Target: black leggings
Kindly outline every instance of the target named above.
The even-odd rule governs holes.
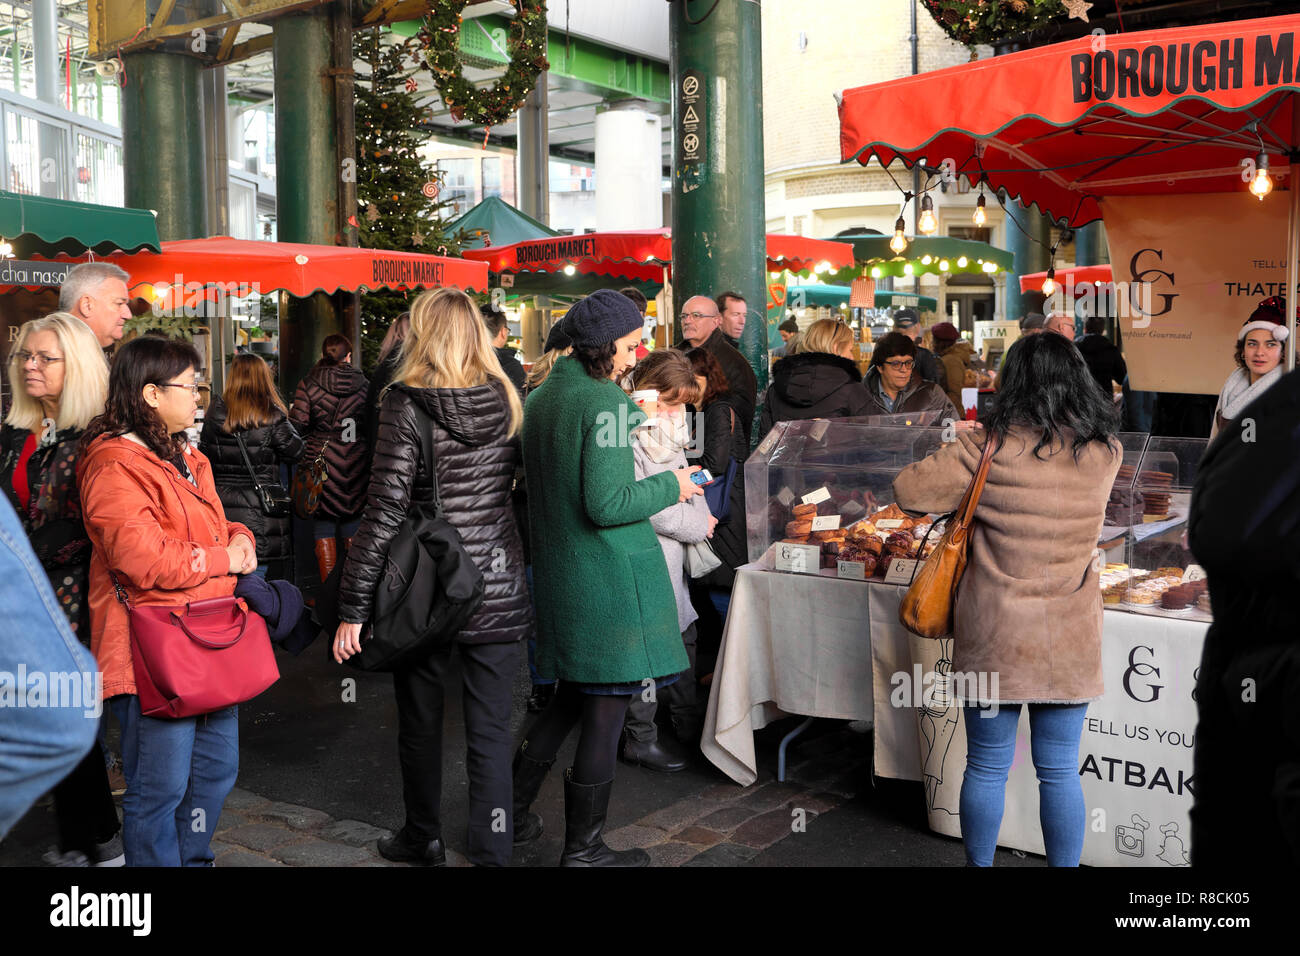
[[[534,759],[545,762],[553,759],[575,725],[581,721],[581,730],[573,766],[572,780],[583,785],[601,784],[613,780],[619,740],[631,695],[599,695],[582,693],[575,684],[560,681],[558,689],[550,704],[527,733],[528,755]]]

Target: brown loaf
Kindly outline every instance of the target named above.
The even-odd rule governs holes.
[[[796,518],[800,518],[817,514],[817,504],[808,504],[796,504],[791,510],[792,515]]]
[[[812,531],[812,520],[796,520],[787,523],[785,530],[787,537],[807,537]]]

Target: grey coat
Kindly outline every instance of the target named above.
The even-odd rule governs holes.
[[[649,519],[655,531],[667,565],[675,596],[680,631],[684,632],[698,617],[689,598],[684,568],[684,545],[705,540],[708,532],[709,511],[703,495],[697,495],[684,502],[676,503],[653,515]],[[664,461],[655,461],[644,443],[639,441],[634,444],[634,473],[637,481],[652,475],[688,467],[684,451],[679,449]]]

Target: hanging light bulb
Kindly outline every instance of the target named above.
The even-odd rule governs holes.
[[[958,258],[957,263],[958,268],[964,269],[968,264],[968,260],[966,256],[962,256]]]
[[[1054,267],[1049,267],[1047,274],[1042,286],[1042,291],[1045,296],[1052,296],[1056,290],[1055,274]]]
[[[982,190],[979,194],[973,216],[973,221],[976,226],[981,227],[985,225],[987,220],[986,213],[986,198]]]
[[[948,259],[942,259],[939,263],[939,268],[941,272],[948,272],[950,267]]]
[[[928,254],[922,257],[921,261],[923,265],[929,265],[932,261],[932,256]]]
[[[572,264],[567,264],[563,269],[563,273],[567,276],[571,276],[575,274],[576,270],[575,266]]]
[[[904,271],[905,275],[910,276],[914,275],[915,270],[913,263],[907,262],[904,266]]]
[[[871,268],[871,276],[873,279],[882,277],[883,273],[882,269],[877,266]]]
[[[934,214],[932,198],[927,195],[922,197],[920,217],[918,223],[918,227],[919,231],[926,235],[932,235],[937,232],[938,226],[936,218]]]
[[[1273,184],[1269,172],[1269,164],[1267,154],[1261,151],[1256,158],[1256,170],[1255,175],[1250,184],[1249,189],[1261,202],[1272,190]]]
[[[905,230],[906,226],[904,218],[900,215],[896,222],[894,234],[890,241],[889,246],[892,251],[897,255],[901,255],[903,251],[907,248],[908,243],[905,234]]]

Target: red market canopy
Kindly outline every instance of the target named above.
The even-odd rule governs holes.
[[[281,289],[298,298],[321,292],[451,286],[474,292],[488,289],[487,268],[481,263],[455,258],[385,250],[234,239],[227,236],[200,239],[163,241],[161,252],[117,253],[103,258],[129,271],[133,291],[149,285],[147,298],[156,299],[173,287],[220,286],[229,294],[268,294]]]
[[[495,273],[558,272],[571,265],[578,272],[608,275],[653,282],[662,281],[664,268],[671,268],[672,254],[671,229],[591,233],[527,241],[513,244],[464,251],[465,258],[484,262]],[[827,262],[832,270],[853,265],[853,247],[848,244],[793,235],[770,234],[766,238],[767,267],[769,271],[789,270],[796,273],[811,270]]]
[[[1244,191],[1250,168],[1242,165],[1263,150],[1273,163],[1274,174],[1287,175],[1288,156],[1296,145],[1300,14],[1260,19],[1083,38],[842,92],[839,105],[842,159],[940,167],[951,161],[950,169],[976,183],[981,179],[1075,227],[1101,218],[1098,197],[1143,194]]]
[[[1113,281],[1112,268],[1110,264],[1069,267],[1054,271],[1054,281],[1062,287],[1089,284],[1104,285]],[[1045,271],[1019,276],[1020,292],[1040,291],[1048,273]]]

